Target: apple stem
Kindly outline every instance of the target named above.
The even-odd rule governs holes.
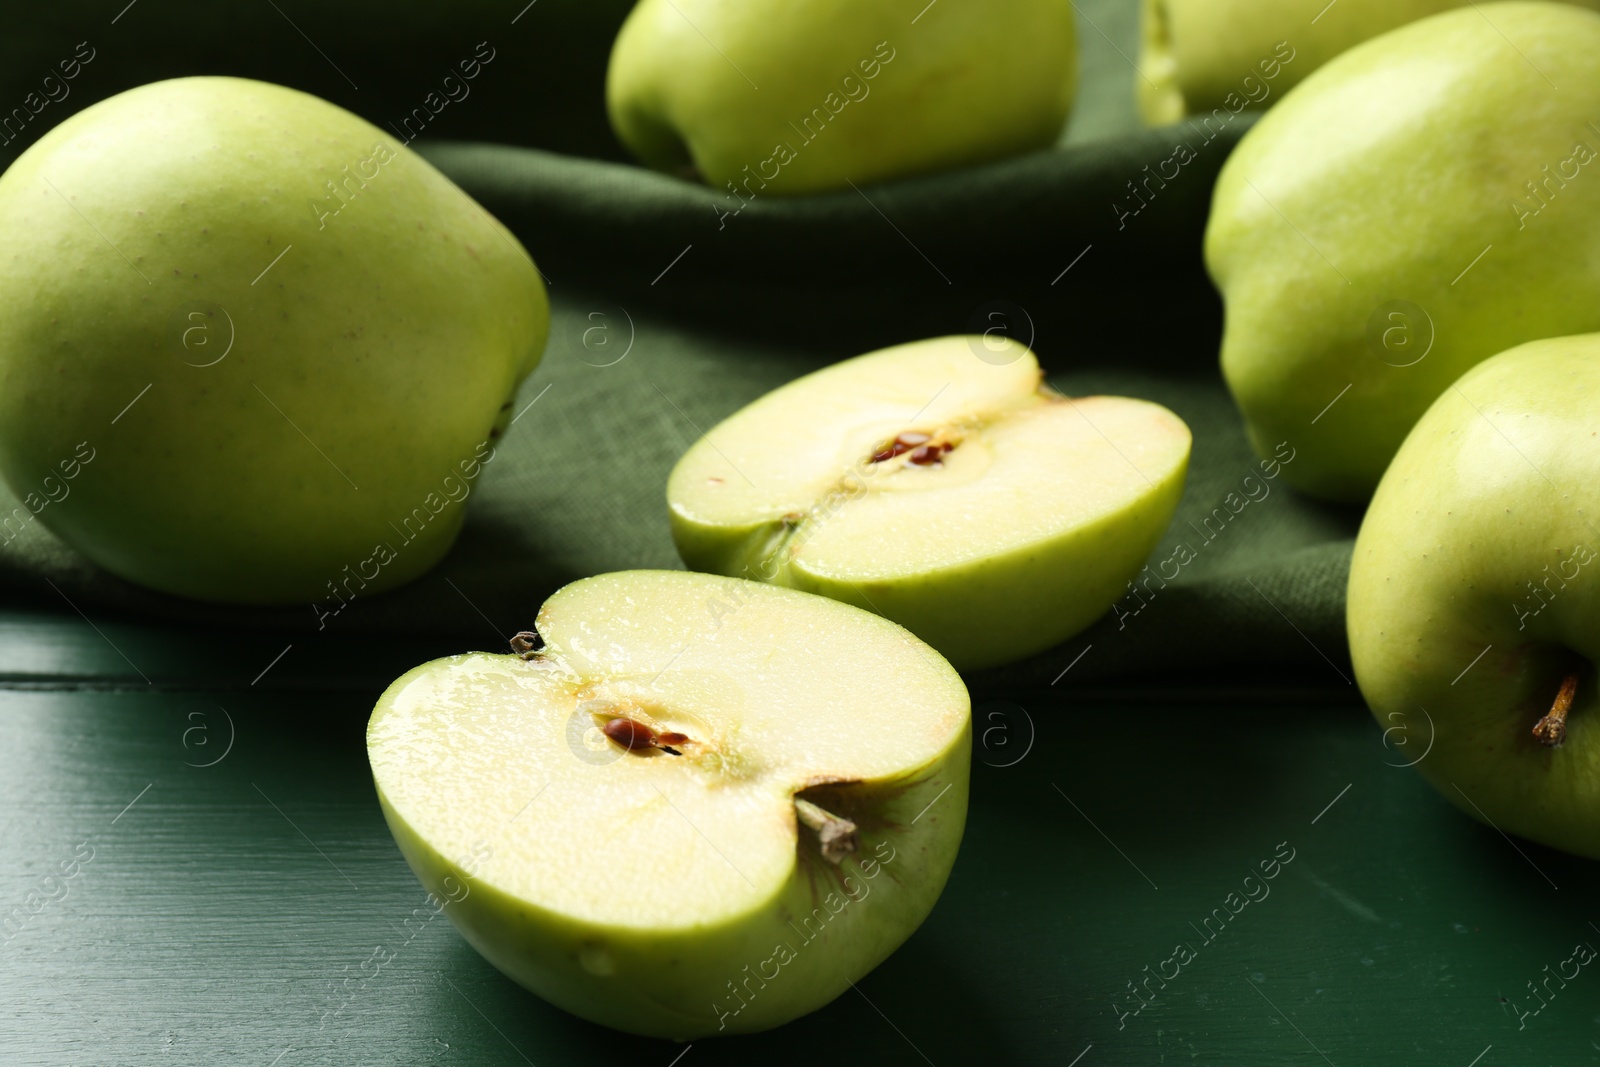
[[[1566,719],[1574,698],[1578,681],[1577,675],[1573,673],[1566,676],[1548,714],[1539,720],[1533,729],[1533,736],[1542,744],[1548,747],[1558,747],[1564,743],[1566,736]]]
[[[794,804],[799,820],[818,834],[821,853],[827,861],[836,865],[841,863],[845,857],[857,851],[859,844],[856,824],[849,820],[836,816],[808,800],[796,796]]]

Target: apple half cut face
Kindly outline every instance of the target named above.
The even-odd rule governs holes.
[[[555,593],[539,612],[536,631],[513,638],[514,655],[466,654],[423,664],[390,685],[368,723],[368,752],[383,812],[408,864],[470,943],[496,967],[539,996],[581,1017],[628,1032],[677,1039],[769,1029],[826,1004],[888,956],[928,916],[953,866],[966,818],[971,741],[969,697],[959,675],[935,652],[891,621],[832,600],[758,583],[686,572],[636,571],[585,578]]]
[[[674,538],[683,560],[693,569],[764,581],[844,600],[903,624],[964,670],[1011,662],[1058,644],[1086,627],[1109,608],[1160,541],[1182,493],[1192,437],[1183,421],[1159,404],[1119,397],[1068,398],[1048,388],[1032,351],[1008,339],[955,336],[922,341],[858,356],[791,382],[733,414],[692,446],[672,471],[667,492]]]

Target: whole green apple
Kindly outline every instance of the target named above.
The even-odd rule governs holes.
[[[1221,365],[1258,453],[1289,439],[1300,457],[1285,476],[1301,490],[1329,499],[1366,500],[1405,435],[1433,399],[1470,366],[1521,341],[1600,330],[1600,126],[1600,14],[1547,2],[1480,5],[1427,18],[1355,47],[1313,74],[1250,129],[1220,172],[1205,240],[1206,263],[1226,303]]]
[[[1600,858],[1600,686],[1594,669],[1600,650],[1600,502],[1600,334],[1534,341],[1482,362],[1439,397],[1406,439],[1372,499],[1355,546],[1348,591],[1348,632],[1357,681],[1378,722],[1397,737],[1394,747],[1456,806],[1505,832],[1593,858]]]
[[[624,1031],[682,1040],[772,1028],[832,1001],[897,948],[932,910],[955,860],[966,817],[971,741],[969,698],[960,678],[937,654],[894,623],[832,600],[736,579],[665,571],[610,574],[581,580],[554,594],[539,612],[537,630],[512,639],[517,655],[470,654],[436,661],[411,670],[384,693],[369,720],[368,750],[381,805],[400,850],[441,909],[490,963],[536,994],[574,1014]]]
[[[1471,5],[1471,0],[1312,0],[1292,4],[1279,0],[1142,0],[1142,49],[1133,82],[1143,118],[1151,125],[1174,123],[1191,114],[1270,107],[1283,93],[1337,55],[1362,42],[1429,15]],[[1565,0],[1592,9],[1600,6],[1598,0]]]
[[[839,188],[986,161],[1049,146],[1058,138],[1073,102],[1076,79],[1074,11],[1070,0],[990,0],[983,4],[930,4],[922,0],[640,0],[617,37],[607,77],[607,105],[617,136],[649,166],[665,171],[693,171],[730,196],[730,211],[759,194],[792,194]]]
[[[1148,401],[1112,396],[1067,397],[1048,388],[1033,352],[1010,339],[956,336],[913,342],[846,360],[782,386],[728,417],[693,445],[674,468],[666,488],[674,541],[691,568],[769,582],[831,597],[880,613],[911,630],[963,670],[995,666],[1053,647],[1087,627],[1117,600],[1163,536],[1182,494],[1191,444],[1189,429],[1173,412]]]
[[[383,131],[317,98],[277,86],[232,78],[190,78],[141,86],[78,113],[41,138],[0,179],[0,233],[4,233],[8,268],[0,279],[0,471],[25,505],[4,521],[13,535],[36,517],[72,546],[114,574],[161,591],[206,600],[258,603],[329,602],[398,585],[425,571],[449,548],[519,383],[539,361],[548,327],[548,305],[540,275],[517,241],[446,178]]]

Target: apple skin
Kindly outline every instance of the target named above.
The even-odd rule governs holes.
[[[1462,810],[1505,831],[1586,857],[1600,858],[1600,704],[1594,665],[1600,658],[1600,536],[1590,519],[1600,508],[1600,334],[1535,341],[1489,359],[1440,396],[1407,438],[1375,494],[1357,538],[1348,586],[1347,630],[1358,685],[1381,726],[1395,734],[1390,748]],[[1580,680],[1563,747],[1547,748],[1532,736],[1533,726],[1549,709],[1565,673],[1577,667]]]
[[[815,192],[983,162],[1051,146],[1060,135],[1075,95],[1077,68],[1074,10],[1069,0],[990,0],[983,4],[940,4],[925,10],[926,0],[879,0],[866,4],[837,0],[642,0],[626,20],[612,53],[607,82],[607,107],[618,138],[651,168],[681,173],[691,164],[712,187],[740,197]],[[816,108],[825,119],[803,127]]]
[[[1246,107],[1272,106],[1279,96],[1335,56],[1362,42],[1419,19],[1448,10],[1470,6],[1469,0],[1340,0],[1318,13],[1317,8],[1285,4],[1282,0],[1142,0],[1142,44],[1134,84],[1142,117],[1150,125],[1174,124],[1190,114],[1208,113],[1244,99]],[[1284,59],[1276,51],[1283,42],[1294,57],[1276,72],[1272,61]],[[1600,8],[1597,0],[1562,0],[1592,9]]]
[[[229,78],[191,78],[149,84],[96,104],[47,133],[0,178],[0,230],[11,235],[0,291],[0,473],[51,530],[109,572],[154,589],[196,599],[250,603],[306,602],[397,586],[427,570],[448,550],[462,522],[465,498],[509,415],[505,406],[540,357],[548,329],[548,302],[537,269],[510,233],[395,137],[315,97],[265,83]],[[58,503],[46,500],[47,484],[84,441],[95,454]],[[373,562],[379,543],[390,545],[393,557]]]
[[[1221,365],[1257,452],[1265,457],[1276,442],[1291,440],[1300,458],[1284,475],[1298,488],[1319,498],[1365,501],[1411,426],[1450,383],[1480,360],[1528,340],[1600,330],[1600,182],[1589,172],[1600,148],[1600,81],[1600,15],[1562,4],[1513,3],[1464,8],[1410,24],[1338,56],[1291,92],[1247,133],[1220,173],[1205,239],[1205,262],[1226,303]],[[1526,183],[1550,181],[1543,208]]]

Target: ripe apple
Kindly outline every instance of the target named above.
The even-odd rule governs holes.
[[[94,105],[45,134],[0,179],[0,232],[5,232],[7,269],[0,278],[0,472],[39,520],[92,560],[120,576],[168,593],[209,600],[261,603],[305,602],[395,586],[424,572],[449,548],[462,520],[465,500],[509,417],[509,399],[542,352],[550,316],[541,277],[515,238],[434,168],[379,129],[313,96],[265,83],[207,76],[148,84]],[[65,493],[51,492],[66,464],[94,455]],[[19,508],[6,529],[30,520]]]
[[[1206,261],[1226,303],[1221,366],[1260,454],[1287,438],[1300,456],[1285,477],[1305,492],[1331,499],[1365,501],[1407,432],[1435,397],[1474,363],[1527,340],[1600,330],[1600,163],[1600,15],[1571,6],[1546,3],[1481,4],[1420,20],[1347,51],[1299,85],[1247,133],[1220,173],[1206,235]]]
[[[1022,659],[1069,638],[1108,610],[1159,542],[1182,494],[1191,440],[1187,425],[1159,404],[1117,397],[1067,398],[1048,388],[1032,351],[1017,342],[997,337],[946,337],[907,344],[852,358],[786,384],[729,417],[692,446],[674,468],[667,489],[674,541],[690,568],[766,581],[855,603],[903,624],[964,670]]]
[[[1458,807],[1499,829],[1587,857],[1600,858],[1600,692],[1594,668],[1600,657],[1600,537],[1594,522],[1600,503],[1600,334],[1533,341],[1481,363],[1438,398],[1405,440],[1371,502],[1357,540],[1349,580],[1347,630],[1358,684],[1381,725],[1401,735],[1422,774]]]
[[[405,859],[473,946],[506,975],[566,1011],[621,1030],[681,1040],[774,1027],[830,1002],[895,950],[929,914],[955,861],[966,814],[971,741],[969,697],[959,677],[937,654],[895,624],[835,601],[756,583],[683,572],[635,571],[583,579],[553,594],[538,614],[537,630],[512,639],[520,655],[469,654],[433,661],[402,676],[380,698],[368,727],[368,751],[382,808]]]
[[[1318,0],[1296,6],[1280,0],[1142,0],[1142,49],[1134,83],[1142,115],[1151,126],[1178,122],[1187,115],[1272,105],[1280,95],[1337,55],[1366,40],[1432,14],[1472,5],[1468,0]],[[1596,0],[1566,0],[1593,9]]]
[[[626,20],[614,46],[607,77],[607,107],[618,138],[649,166],[665,171],[694,172],[741,203],[757,195],[806,193],[976,163],[1049,146],[1057,140],[1074,100],[1077,59],[1071,0],[991,0],[981,5],[902,0],[848,4],[827,0],[641,0]]]

